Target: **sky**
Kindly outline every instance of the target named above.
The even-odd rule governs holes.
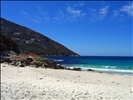
[[[16,23],[20,25],[25,26],[42,34],[48,37],[53,40],[58,42],[80,55],[97,56],[133,56],[133,2],[131,1],[1,1],[1,17]]]

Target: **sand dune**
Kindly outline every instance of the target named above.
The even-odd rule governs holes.
[[[110,74],[91,72],[73,71],[67,70],[58,70],[52,69],[36,68],[28,67],[28,66],[24,68],[22,67],[16,67],[6,64],[2,63],[1,66],[1,100],[102,100],[133,100],[133,76],[131,75],[126,75]]]

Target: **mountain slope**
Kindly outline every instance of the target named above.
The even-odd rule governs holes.
[[[30,29],[14,23],[6,20],[2,18],[1,19],[1,34],[12,39],[13,40],[17,43],[20,51],[23,52],[30,52],[38,54],[47,55],[78,55],[64,46],[52,40],[45,36],[44,36],[41,34]]]
[[[9,50],[18,51],[18,45],[11,39],[6,37],[1,34],[0,35],[0,44],[1,42],[0,47],[0,52]]]

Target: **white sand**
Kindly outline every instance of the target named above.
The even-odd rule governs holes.
[[[1,100],[102,100],[133,100],[133,76],[131,75],[127,75],[109,74],[92,72],[72,71],[64,70],[60,70],[48,69],[38,68],[26,67],[24,68],[16,67],[9,65],[5,64],[1,64]]]

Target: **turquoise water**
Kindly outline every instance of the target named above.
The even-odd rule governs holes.
[[[52,58],[53,60],[54,61],[60,64],[65,67],[73,68],[74,67],[78,67],[82,68],[82,70],[92,69],[96,71],[102,72],[121,73],[133,74],[133,57],[113,57],[97,56],[76,56],[78,57],[70,56],[48,56],[48,58]]]

